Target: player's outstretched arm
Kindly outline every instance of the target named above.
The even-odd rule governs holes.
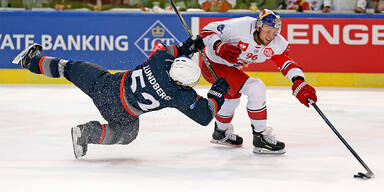
[[[273,55],[272,59],[275,63],[283,75],[289,79],[293,82],[292,90],[293,92],[292,94],[302,103],[309,108],[309,104],[307,98],[312,99],[315,103],[317,100],[317,98],[315,89],[306,82],[305,81],[304,76],[304,72],[303,72],[301,67],[295,63],[292,59],[288,57],[288,53],[287,49],[280,55]]]
[[[220,109],[224,102],[224,97],[229,90],[229,85],[224,78],[219,78],[212,86],[207,95],[208,99],[198,96],[192,104],[188,104],[188,106],[181,106],[176,108],[180,111],[189,117],[196,122],[204,126],[208,125],[213,118]]]

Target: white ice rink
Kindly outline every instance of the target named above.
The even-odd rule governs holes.
[[[286,143],[287,154],[281,156],[257,155],[252,154],[252,137],[250,125],[245,108],[246,100],[244,96],[233,120],[235,132],[244,138],[244,145],[240,148],[221,147],[209,143],[213,127],[213,122],[206,127],[202,127],[172,108],[145,114],[140,117],[140,130],[138,138],[131,144],[124,146],[110,146],[90,145],[87,156],[80,160],[76,160],[73,155],[70,132],[72,126],[92,120],[104,121],[90,99],[78,89],[70,85],[0,85],[0,192],[55,192],[59,191],[68,192],[80,191],[85,192],[114,192],[161,191],[194,192],[207,191],[211,192],[228,191],[244,192],[295,191],[343,191],[347,192],[372,190],[383,191],[384,185],[384,101],[384,89],[317,88],[318,98],[318,105],[344,137],[377,176],[370,180],[353,179],[353,173],[366,172],[313,108],[307,108],[296,100],[292,95],[289,87],[267,87],[268,125],[273,127],[278,138]],[[198,92],[205,96],[207,88],[199,88]]]

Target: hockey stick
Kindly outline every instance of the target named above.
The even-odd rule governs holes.
[[[188,33],[191,38],[193,38],[193,35],[190,29],[183,18],[180,14],[175,5],[174,0],[169,0],[173,9],[177,15],[179,19],[183,25],[185,29]],[[208,60],[208,59],[204,53],[203,54],[202,50],[198,50],[203,60],[210,72],[216,81],[218,79],[217,75],[214,71]]]
[[[358,172],[358,174],[353,176],[356,178],[369,179],[373,177],[374,175],[374,174],[359,156],[354,150],[348,143],[341,135],[327,118],[322,112],[319,108],[314,101],[309,98],[307,98],[308,102],[314,107],[319,114],[325,121],[332,130],[343,143],[349,150],[360,163],[366,170],[368,172],[364,174],[365,173]]]

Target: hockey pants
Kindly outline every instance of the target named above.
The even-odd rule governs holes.
[[[120,82],[124,73],[111,74],[103,68],[97,65],[91,63],[79,61],[67,61],[52,57],[34,57],[29,67],[29,71],[39,74],[43,74],[50,77],[60,77],[60,73],[91,98],[101,114],[108,124],[93,123],[89,137],[89,143],[100,144],[128,144],[136,138],[139,128],[139,118],[131,115],[125,111],[120,99]]]

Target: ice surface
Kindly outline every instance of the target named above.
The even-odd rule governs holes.
[[[70,127],[92,120],[104,121],[88,97],[72,85],[0,85],[0,191],[3,192],[88,191],[92,192],[103,191],[115,192],[120,191],[192,191],[196,192],[205,191],[257,191],[261,192],[272,191],[353,191],[372,190],[381,191],[384,186],[384,149],[384,89],[317,88],[319,100],[318,105],[338,130],[372,170],[376,174],[376,178],[366,181],[352,178],[355,173],[366,171],[362,167],[321,118],[313,108],[308,109],[292,96],[288,87],[267,87],[268,125],[273,127],[279,139],[285,142],[287,154],[278,156],[252,154],[252,141],[250,123],[245,109],[246,100],[244,96],[233,120],[235,132],[244,137],[244,144],[242,148],[233,148],[217,146],[209,143],[213,127],[213,122],[205,128],[184,116],[176,110],[170,109],[145,114],[140,117],[140,130],[138,138],[131,144],[124,146],[108,146],[90,145],[87,156],[80,160],[75,160],[72,149],[70,134]],[[197,91],[204,96],[208,89],[201,86]]]

